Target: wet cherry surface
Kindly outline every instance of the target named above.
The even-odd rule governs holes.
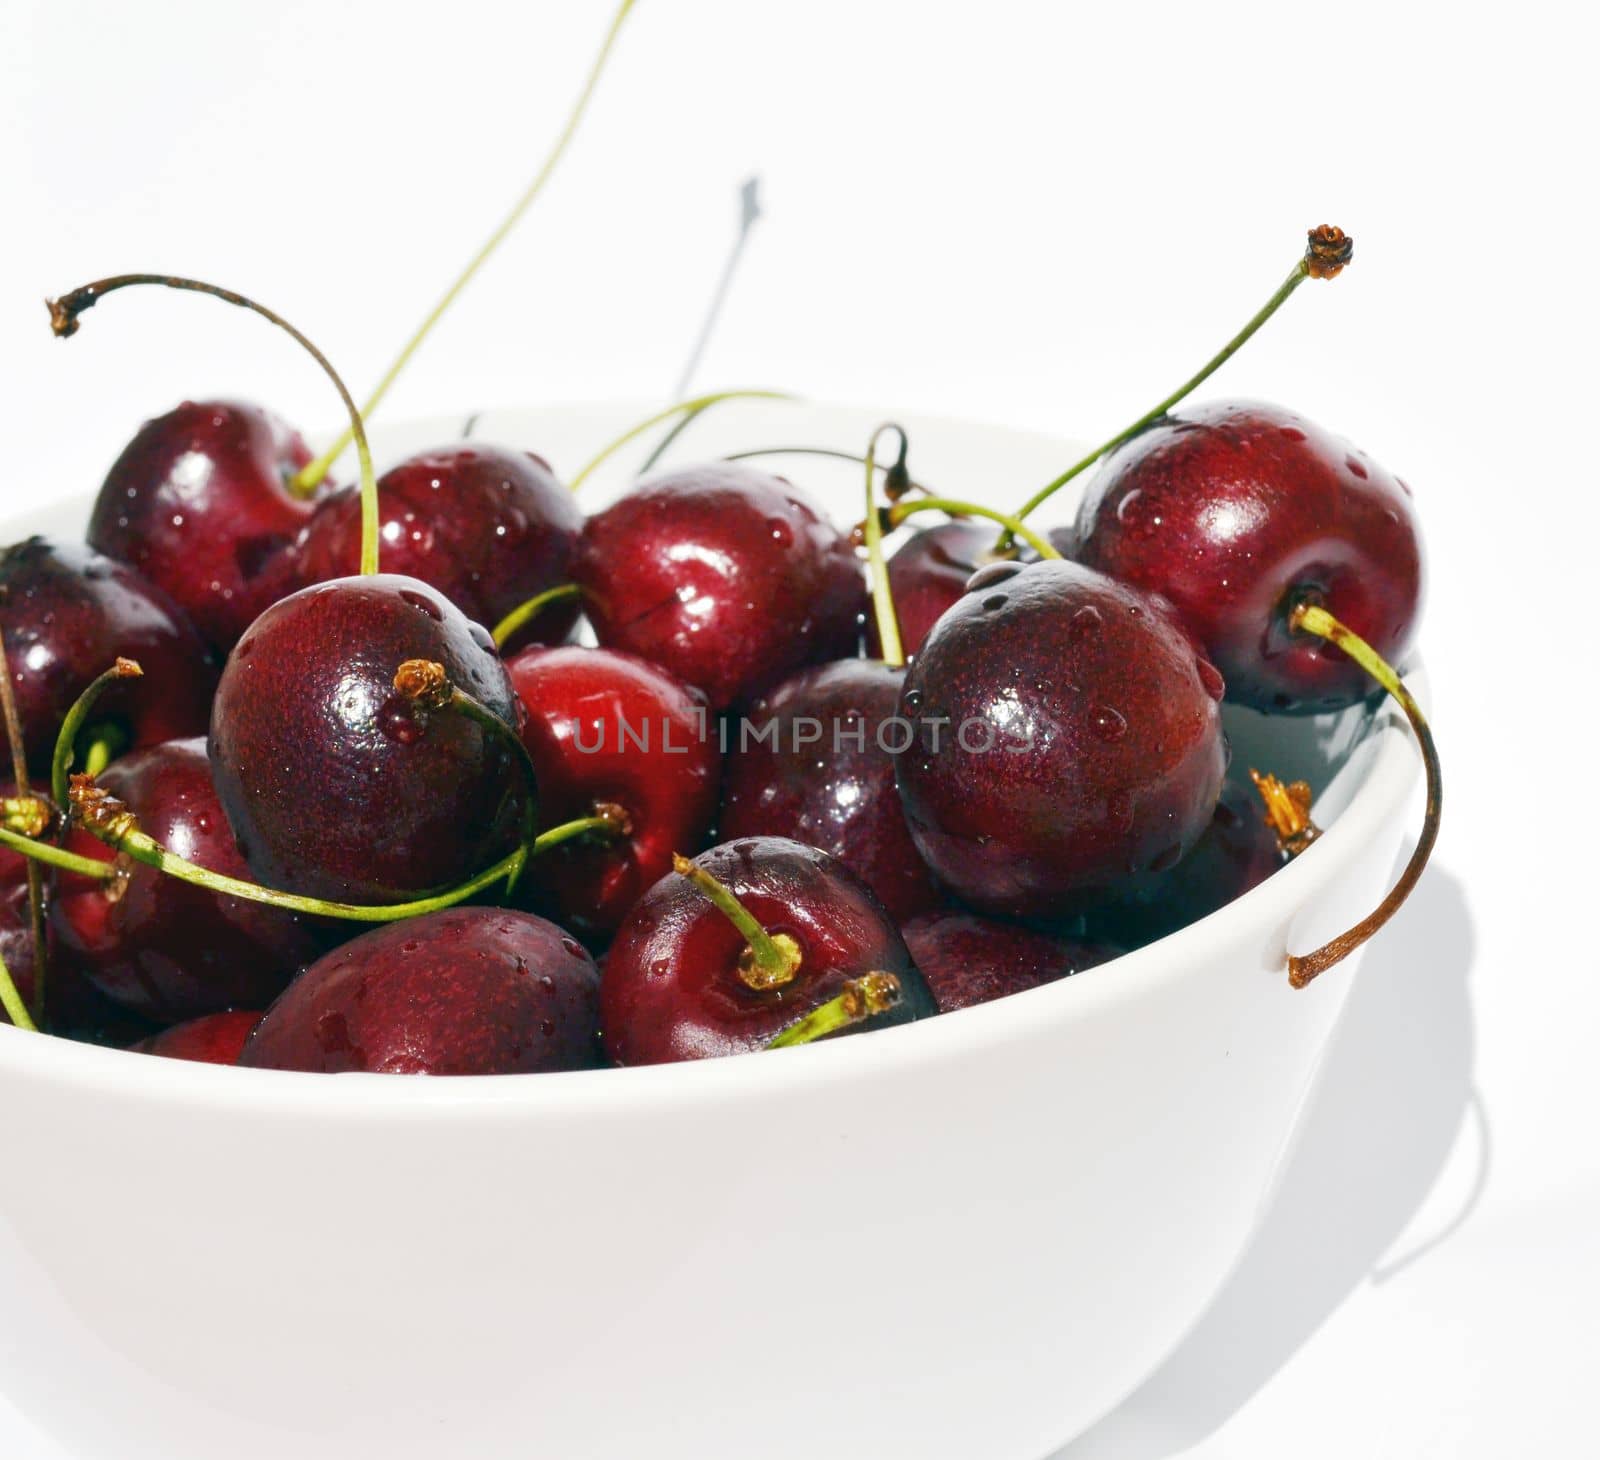
[[[902,933],[914,959],[932,991],[940,1013],[947,1013],[1046,984],[1115,958],[1120,950],[1111,944],[1062,937],[948,907],[913,918],[902,926]]]

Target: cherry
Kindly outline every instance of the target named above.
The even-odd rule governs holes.
[[[62,870],[50,914],[56,940],[74,965],[110,999],[148,1018],[167,1023],[237,1007],[263,1007],[318,950],[320,942],[306,920],[284,911],[216,894],[134,862],[116,881],[93,881]],[[247,871],[218,798],[202,738],[171,742],[121,758],[99,777],[99,786],[122,801],[144,829],[178,855],[223,875],[242,876]],[[110,865],[114,850],[84,830],[72,830],[67,850]]]
[[[567,580],[583,516],[571,492],[561,485],[542,459],[530,453],[474,443],[464,443],[418,453],[387,471],[379,481],[380,533],[386,570],[419,579],[438,590],[473,620],[491,628],[524,601]],[[295,542],[267,575],[287,589],[356,573],[362,534],[360,492],[353,485],[324,498]],[[517,636],[520,641],[561,642],[576,621],[577,604],[563,599],[552,604]]]
[[[48,768],[60,723],[75,700],[120,654],[138,659],[145,672],[143,685],[111,690],[100,703],[101,713],[135,749],[205,730],[217,674],[209,652],[180,608],[132,569],[89,549],[35,536],[0,551],[0,597],[4,638],[29,765]]]
[[[472,623],[441,594],[414,579],[378,573],[305,588],[265,610],[230,655],[217,690],[209,748],[218,794],[250,871],[267,885],[319,898],[368,903],[388,902],[461,880],[514,842],[521,786],[511,748],[493,730],[451,710],[436,711],[407,699],[394,687],[396,669],[415,658],[441,664],[448,678],[508,726],[517,726],[518,701],[486,630]]]
[[[849,541],[808,497],[785,480],[739,464],[722,463],[684,469],[647,479],[585,524],[573,570],[600,644],[642,656],[706,692],[715,711],[747,699],[803,665],[844,656],[856,649],[866,598],[861,570]]]
[[[302,438],[284,422],[254,404],[228,401],[187,402],[144,425],[111,467],[95,503],[88,530],[89,545],[139,571],[185,610],[206,641],[224,653],[236,642],[260,605],[259,579],[272,560],[293,539],[312,513],[312,502],[288,490],[287,481],[312,458]]]
[[[996,560],[994,553],[997,536],[995,526],[970,518],[958,518],[915,531],[888,560],[888,575],[906,655],[913,658],[942,614],[964,595],[966,583],[979,569]],[[879,649],[874,624],[871,642],[876,653]]]
[[[874,1028],[932,1014],[932,1000],[896,929],[870,891],[835,858],[785,838],[756,837],[718,845],[661,880],[634,906],[607,953],[601,984],[601,1031],[607,1053],[619,1065],[637,1065],[729,1055],[764,1048],[808,1016],[850,994],[847,986],[872,975],[887,975],[899,983],[900,1002],[855,1027]]]
[[[968,593],[939,622],[907,674],[899,712],[916,727],[915,743],[897,757],[897,777],[913,838],[936,876],[978,910],[1018,916],[1059,916],[1078,911],[1134,872],[1175,864],[1203,832],[1216,804],[1227,759],[1219,712],[1223,680],[1158,601],[1075,563],[1056,560],[1027,564],[995,563],[972,578]]]
[[[1224,674],[1230,699],[1267,711],[1306,713],[1337,708],[1368,697],[1373,686],[1361,666],[1317,638],[1291,630],[1288,617],[1301,602],[1322,605],[1390,662],[1401,661],[1410,648],[1421,605],[1424,560],[1409,490],[1364,453],[1291,411],[1265,404],[1225,401],[1183,410],[1147,429],[1109,459],[1087,488],[1077,522],[1079,560],[1169,599]]]
[[[203,1016],[162,1031],[130,1046],[132,1051],[152,1055],[231,1066],[237,1064],[245,1044],[263,1016],[257,1010],[232,1010]]]
[[[716,813],[720,752],[708,727],[705,697],[645,660],[610,650],[567,647],[524,649],[506,667],[526,713],[522,735],[543,793],[541,811],[547,826],[594,814],[598,806],[618,810],[623,832],[609,841],[574,840],[543,854],[528,881],[563,924],[591,935],[612,933],[640,895],[670,870],[675,849],[702,845]]]
[[[327,954],[305,971],[265,1014],[238,1061],[244,1066],[332,1073],[344,1071],[443,1075],[502,1074],[593,1068],[600,1063],[596,1039],[598,972],[586,950],[556,925],[526,912],[463,906],[380,927]]]
[[[956,908],[946,908],[916,917],[903,925],[901,931],[916,964],[929,985],[940,1013],[947,1013],[1055,981],[1117,957],[1119,949],[1106,944],[1066,938],[979,916]]]
[[[726,839],[760,836],[787,837],[818,848],[839,859],[869,887],[897,923],[941,905],[943,897],[914,844],[900,803],[891,751],[899,742],[895,721],[904,672],[877,660],[847,660],[802,670],[752,705],[736,746],[730,743],[719,832]]]
[[[1263,816],[1261,805],[1250,785],[1229,775],[1209,823],[1187,855],[1167,870],[1139,872],[1119,885],[1087,915],[1090,928],[1130,948],[1142,947],[1205,917],[1265,880],[1287,860],[1278,835]]]

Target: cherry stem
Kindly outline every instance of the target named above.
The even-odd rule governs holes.
[[[52,866],[92,880],[112,881],[120,874],[113,864],[98,859],[86,857],[4,827],[0,827],[0,845],[32,861]]]
[[[70,774],[78,735],[104,690],[119,681],[142,677],[142,667],[135,660],[118,656],[112,666],[96,677],[70,707],[59,729],[52,756],[51,795],[59,806],[68,806]],[[98,774],[98,770],[90,768],[90,775]]]
[[[1291,986],[1301,988],[1366,942],[1393,916],[1415,887],[1428,861],[1437,839],[1442,803],[1442,772],[1432,732],[1419,706],[1393,668],[1362,638],[1353,632],[1318,604],[1301,602],[1289,615],[1290,630],[1307,632],[1335,645],[1376,680],[1404,711],[1417,738],[1426,774],[1427,796],[1423,826],[1416,848],[1394,887],[1373,912],[1346,931],[1307,955],[1288,957]]]
[[[979,517],[1001,524],[1006,530],[993,551],[998,559],[1011,554],[1010,540],[1012,536],[1019,537],[1043,559],[1060,560],[1063,556],[1047,539],[1035,532],[1019,519],[984,506],[942,497],[927,497],[897,503],[889,510],[888,519],[890,528],[896,528],[912,515],[922,512],[936,510],[958,517]]]
[[[31,1032],[37,1032],[37,1027],[25,1002],[22,998],[4,959],[0,955],[0,1006],[9,1017],[11,1023],[17,1028]]]
[[[804,1045],[853,1027],[896,1006],[902,997],[901,983],[895,975],[881,971],[873,971],[847,982],[841,993],[783,1030],[766,1045],[767,1050]]]
[[[278,314],[243,295],[208,283],[178,276],[136,273],[108,277],[81,287],[47,303],[54,333],[62,339],[77,333],[80,315],[109,293],[130,286],[152,285],[205,294],[255,313],[283,330],[311,355],[335,387],[347,411],[360,462],[360,478],[362,535],[360,572],[365,575],[378,572],[378,495],[369,447],[361,415],[344,382],[324,355],[305,335]]]
[[[1030,498],[1015,515],[1023,520],[1059,489],[1103,457],[1120,447],[1187,397],[1228,360],[1260,329],[1307,278],[1334,278],[1350,260],[1354,242],[1339,229],[1329,224],[1308,231],[1306,250],[1289,275],[1257,313],[1205,365],[1168,396],[1114,436],[1069,467]]]
[[[900,445],[898,465],[903,468],[908,448],[908,441],[904,429],[892,422],[877,428],[870,439],[865,457],[866,507],[864,534],[873,603],[883,661],[892,668],[904,668],[906,659],[893,600],[887,565],[883,550],[883,523],[876,501],[876,446],[884,433],[891,430],[899,434]]]
[[[798,944],[787,934],[769,934],[728,888],[707,871],[686,857],[674,853],[673,870],[693,883],[734,926],[745,939],[747,947],[738,964],[739,977],[749,987],[758,991],[779,988],[791,981],[800,968],[802,957]]]
[[[683,412],[696,416],[714,404],[733,399],[757,399],[794,400],[794,396],[785,392],[755,389],[740,389],[713,393],[699,396],[675,403],[631,427],[609,443],[588,462],[570,481],[570,489],[576,492],[596,469],[623,447],[655,426]]]
[[[776,455],[815,455],[863,465],[867,458],[860,454],[833,448],[802,445],[790,445],[761,448],[730,453],[720,458],[725,461],[737,461]],[[909,477],[903,456],[889,467],[878,467],[885,473],[884,494],[894,503],[909,492],[926,490]]]
[[[372,415],[410,359],[451,305],[525,214],[553,174],[578,129],[622,27],[636,0],[622,0],[562,131],[532,182],[411,336],[368,398],[362,414]],[[308,495],[320,482],[356,433],[349,428],[322,454],[292,477],[289,487],[299,495]]]
[[[1299,780],[1286,784],[1273,774],[1261,774],[1252,768],[1248,773],[1265,806],[1264,823],[1273,828],[1277,836],[1280,852],[1288,857],[1296,857],[1305,850],[1322,834],[1311,818],[1312,791],[1307,781]]]
[[[533,596],[509,612],[493,629],[492,634],[496,647],[503,649],[507,642],[529,622],[551,604],[568,600],[579,596],[581,590],[577,584],[563,584],[545,590]]]
[[[3,721],[12,763],[13,777],[19,796],[28,796],[30,788],[26,759],[26,746],[3,631],[0,631],[0,717]],[[34,965],[34,1010],[39,1024],[45,1023],[45,990],[48,977],[48,944],[46,936],[43,880],[36,865],[30,860],[26,870],[29,911],[29,923]]]
[[[84,751],[84,769],[86,773],[96,776],[103,772],[115,757],[126,747],[127,739],[116,726],[108,724],[95,728]]]
[[[54,823],[53,809],[48,801],[31,793],[25,796],[0,798],[0,824],[5,830],[30,838],[41,837]]]
[[[402,662],[394,677],[394,687],[403,697],[424,710],[445,711],[461,714],[510,747],[526,782],[524,813],[523,846],[531,853],[538,836],[538,790],[537,773],[530,754],[518,733],[498,715],[470,694],[451,683],[443,666],[433,661],[415,659]],[[508,892],[521,871],[520,866],[510,879]]]

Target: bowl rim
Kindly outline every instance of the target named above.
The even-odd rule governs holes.
[[[890,1078],[1069,1024],[1150,996],[1206,967],[1208,952],[1229,944],[1251,923],[1283,930],[1274,950],[1286,954],[1298,913],[1362,853],[1376,831],[1405,810],[1422,764],[1409,724],[1392,701],[1382,700],[1361,740],[1374,748],[1349,801],[1310,849],[1259,885],[1197,922],[1111,962],[1038,988],[934,1018],[875,1031],[870,1039],[846,1039],[743,1058],[538,1074],[431,1076],[406,1079],[375,1073],[318,1074],[233,1067],[151,1056],[0,1026],[0,1077],[104,1098],[286,1115],[303,1112],[325,1117],[446,1119],[457,1113],[564,1118],[591,1111],[693,1107],[735,1098],[787,1097],[817,1084],[853,1078]],[[1249,971],[1264,978],[1261,997],[1343,997],[1343,990],[1320,981],[1301,991],[1290,991],[1280,955],[1276,967]],[[1036,440],[1063,440],[1047,433],[951,415],[909,411],[900,415]],[[27,509],[7,519],[20,528],[94,500],[87,494],[40,509]],[[1404,681],[1425,709],[1432,698],[1422,657],[1413,652]],[[485,410],[484,417],[560,412],[562,404]],[[456,418],[438,415],[388,423],[390,429],[421,430]],[[850,403],[795,402],[831,413],[884,413]],[[571,409],[624,408],[628,402],[570,402]]]

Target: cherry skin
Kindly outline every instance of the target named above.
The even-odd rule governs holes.
[[[739,963],[747,945],[741,933],[691,880],[674,872],[661,880],[635,906],[607,952],[601,982],[601,1029],[606,1052],[617,1065],[637,1065],[724,1056],[760,1049],[807,1013],[840,995],[847,981],[875,971],[895,975],[902,988],[900,1003],[849,1032],[900,1023],[934,1012],[931,998],[897,930],[867,888],[837,860],[820,851],[783,838],[755,837],[718,845],[695,860],[724,885],[770,934],[787,934],[798,945],[801,961],[791,980],[776,987],[753,990],[741,976]]]
[[[223,671],[212,715],[209,749],[218,794],[250,872],[269,887],[358,904],[400,901],[463,881],[510,849],[517,833],[524,782],[505,739],[456,710],[429,710],[402,697],[392,684],[398,667],[411,658],[438,662],[453,684],[516,730],[519,705],[488,633],[436,591],[413,579],[380,573],[305,588],[267,609],[236,646]]]
[[[33,537],[0,551],[0,618],[30,765],[47,772],[59,725],[77,697],[120,656],[138,660],[144,677],[111,687],[95,706],[95,720],[116,722],[135,748],[205,731],[217,675],[211,655],[180,608],[132,569],[84,547]]]
[[[333,1073],[348,1071],[441,1075],[504,1074],[592,1068],[600,1064],[596,1038],[598,973],[588,953],[559,927],[529,913],[486,907],[457,907],[376,928],[328,954],[308,969],[269,1009],[245,1047],[239,1063],[251,1067]]]
[[[573,570],[600,644],[642,656],[706,692],[715,711],[746,700],[803,665],[854,653],[866,607],[865,579],[850,542],[808,497],[785,480],[733,462],[686,468],[647,480],[586,522]]]
[[[97,498],[87,534],[91,547],[135,568],[182,607],[208,642],[225,654],[255,615],[257,581],[273,557],[289,543],[312,514],[312,503],[292,494],[285,483],[312,458],[300,435],[268,411],[243,401],[188,402],[144,424],[111,468]]]
[[[865,882],[897,923],[941,905],[944,898],[911,838],[896,785],[892,751],[899,742],[894,722],[904,674],[877,660],[845,660],[802,670],[754,703],[746,717],[753,730],[729,741],[719,832],[727,840],[752,836],[786,836],[833,855]],[[758,739],[770,726],[772,735]]]
[[[947,1013],[1053,982],[1115,958],[1120,950],[1111,945],[1062,937],[983,917],[955,908],[946,908],[911,919],[902,926],[902,934],[942,1013]]]
[[[318,934],[299,916],[254,902],[220,895],[135,862],[122,880],[105,883],[61,871],[50,917],[59,946],[106,997],[148,1018],[168,1023],[238,1007],[264,1007],[323,946]],[[238,878],[250,877],[216,792],[203,738],[171,742],[121,758],[98,777],[98,784],[128,806],[142,829],[174,853],[209,870]],[[110,863],[116,854],[105,844],[82,829],[71,832],[67,844],[70,851]]]
[[[627,828],[613,839],[588,838],[566,842],[542,854],[527,875],[527,886],[563,925],[590,935],[612,933],[641,895],[671,869],[673,853],[704,844],[715,816],[721,757],[703,696],[645,660],[613,651],[567,646],[525,649],[511,658],[506,667],[526,713],[522,736],[533,762],[542,794],[541,817],[545,827],[596,814],[597,805],[620,807]]]
[[[964,595],[968,580],[981,568],[996,560],[991,556],[1001,531],[994,523],[958,518],[916,531],[903,542],[888,561],[889,583],[905,655],[913,658],[942,614]],[[876,621],[869,618],[869,644],[878,652]]]
[[[1225,401],[1184,409],[1140,434],[1106,461],[1087,489],[1077,518],[1078,560],[1171,601],[1226,678],[1229,699],[1266,711],[1306,713],[1332,709],[1366,699],[1375,689],[1364,670],[1337,649],[1288,627],[1288,616],[1302,600],[1319,603],[1394,665],[1402,662],[1413,640],[1423,592],[1423,555],[1410,490],[1364,453],[1287,409],[1253,402]]]
[[[237,1064],[246,1042],[262,1018],[260,1011],[233,1010],[203,1016],[169,1028],[130,1046],[133,1052],[199,1062],[231,1066]]]
[[[1188,854],[1174,866],[1163,871],[1140,873],[1118,886],[1107,899],[1086,914],[1089,928],[1130,948],[1140,947],[1176,931],[1216,911],[1261,882],[1286,863],[1276,833],[1262,816],[1261,803],[1252,787],[1229,776],[1209,824]]]
[[[566,583],[584,516],[572,493],[558,482],[545,461],[530,453],[476,443],[460,443],[412,455],[379,478],[380,538],[386,571],[417,578],[435,588],[475,621],[491,628],[520,604],[544,590]],[[328,495],[268,576],[281,580],[284,591],[358,572],[361,537],[360,491],[353,485]],[[516,642],[562,642],[576,621],[577,605],[570,599],[551,604],[517,634]]]
[[[1223,680],[1158,601],[1075,563],[1052,560],[1029,564],[994,564],[973,577],[968,594],[942,617],[906,676],[899,712],[916,727],[916,740],[897,760],[897,777],[912,835],[933,872],[964,901],[982,911],[1014,916],[1061,917],[1080,911],[1130,874],[1175,863],[1203,832],[1218,798],[1227,757],[1219,710]]]

